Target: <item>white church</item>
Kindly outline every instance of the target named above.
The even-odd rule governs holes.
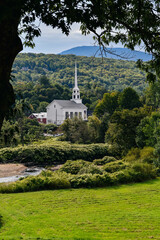
[[[82,99],[80,97],[80,91],[78,87],[77,78],[77,67],[75,63],[75,85],[73,89],[72,95],[72,99],[68,100],[53,100],[47,107],[47,124],[54,123],[52,124],[61,125],[64,121],[64,120],[68,118],[72,119],[75,117],[82,118],[83,120],[87,120],[87,107],[82,103]]]

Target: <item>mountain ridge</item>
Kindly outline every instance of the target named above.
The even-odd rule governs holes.
[[[108,58],[125,60],[132,61],[136,61],[139,59],[143,60],[144,61],[148,61],[152,59],[152,55],[141,51],[132,50],[125,48],[107,48],[107,52],[103,54],[103,57]],[[98,57],[102,57],[102,55],[99,47],[97,46],[80,46],[76,47],[63,51],[57,55],[73,55],[80,56],[93,57],[91,56]]]

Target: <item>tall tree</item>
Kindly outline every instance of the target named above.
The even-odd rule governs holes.
[[[111,117],[108,130],[107,131],[105,137],[105,141],[110,144],[114,146],[118,146],[118,148],[122,155],[127,153],[128,150],[133,147],[136,147],[136,143],[135,139],[136,135],[136,128],[144,117],[146,117],[146,110],[143,108],[136,109],[136,108],[132,110],[126,109],[121,110],[123,111],[115,111]]]
[[[114,111],[115,111],[117,107],[118,109],[118,99],[119,93],[117,92],[114,92],[110,93],[105,93],[103,96],[102,100],[99,101],[95,108],[95,111],[94,112],[96,116],[101,117],[106,113],[109,113],[107,114],[112,115]]]
[[[160,11],[158,0],[113,0],[109,1],[103,0],[1,0],[0,3],[0,81],[0,129],[5,115],[11,105],[14,101],[14,95],[12,87],[9,81],[13,62],[16,56],[22,49],[22,43],[19,36],[22,32],[26,34],[25,40],[24,44],[34,46],[33,39],[36,36],[40,36],[41,32],[39,28],[35,24],[35,20],[38,19],[47,25],[61,29],[63,33],[69,34],[70,26],[75,22],[81,22],[82,33],[87,34],[89,30],[95,33],[98,43],[102,45],[107,44],[111,41],[118,43],[120,41],[127,46],[132,49],[143,41],[146,51],[154,54],[154,59],[149,67],[145,68],[148,72],[148,78],[155,80],[155,75],[148,69],[155,70],[157,74],[159,74],[160,50],[160,38],[159,33],[160,19],[159,15]],[[100,27],[102,30],[99,35],[96,31]]]
[[[155,147],[155,145],[159,143],[160,137],[160,113],[158,112],[154,112],[150,115],[152,116],[148,116],[141,120],[140,124],[139,125],[136,130],[137,134],[136,138],[136,142],[138,146],[139,147],[150,146]]]
[[[129,87],[125,89],[124,89],[122,93],[119,95],[118,102],[121,108],[124,109],[130,109],[130,110],[134,108],[138,108],[142,105],[140,101],[139,96],[135,90],[130,87]]]

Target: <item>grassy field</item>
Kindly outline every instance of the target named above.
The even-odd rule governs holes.
[[[2,225],[0,222],[0,238],[5,240],[10,239],[65,239],[83,240],[92,239],[104,239],[108,240],[113,239],[119,240],[140,239],[160,239],[160,179],[138,184],[124,185],[110,188],[88,189],[76,189],[34,192],[32,193],[8,194],[0,194],[0,215],[2,215]]]

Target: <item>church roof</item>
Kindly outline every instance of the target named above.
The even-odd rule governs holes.
[[[84,104],[80,103],[77,103],[73,101],[69,100],[54,100],[51,104],[54,102],[57,102],[61,107],[66,108],[76,108],[83,109],[87,109],[87,108]],[[50,105],[49,103],[48,107]]]

